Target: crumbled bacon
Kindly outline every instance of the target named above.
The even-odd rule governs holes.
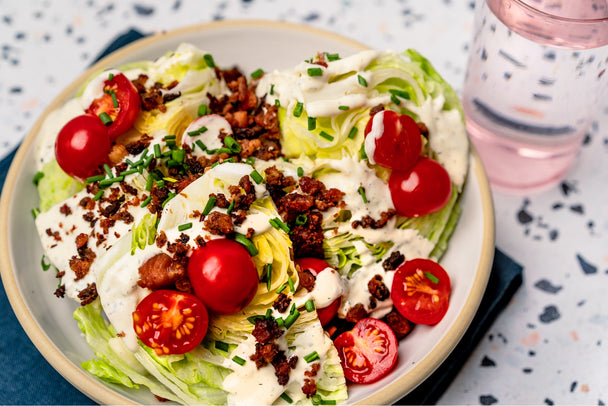
[[[405,256],[398,251],[395,251],[391,253],[391,254],[388,258],[384,260],[382,264],[383,268],[387,271],[392,271],[396,269],[399,265],[405,261]]]
[[[393,308],[393,310],[384,317],[383,320],[393,331],[397,339],[401,339],[408,335],[412,330],[414,328],[415,324],[409,321]]]
[[[92,302],[98,297],[98,293],[96,289],[96,284],[94,283],[89,283],[86,288],[79,292],[78,297],[80,300],[81,307],[91,303]]]
[[[252,334],[255,338],[258,343],[265,344],[274,341],[280,337],[284,332],[278,326],[275,320],[273,319],[260,318],[255,321],[255,326]]]
[[[147,288],[153,290],[172,287],[176,282],[186,276],[186,270],[183,265],[175,261],[168,255],[164,253],[159,253],[145,261],[138,269],[139,277],[137,285],[143,288]]]
[[[204,228],[212,234],[217,235],[229,235],[234,233],[234,226],[233,221],[230,215],[214,211],[207,215],[204,224]]]
[[[390,292],[387,286],[384,284],[382,276],[378,275],[373,276],[368,282],[368,289],[372,297],[376,299],[381,301],[385,300],[390,296]]]
[[[299,281],[299,285],[303,287],[309,291],[312,291],[314,288],[316,280],[315,276],[308,270],[300,270],[298,271]]]
[[[294,255],[297,257],[305,257],[309,256],[319,258],[323,258],[324,256],[323,245],[324,235],[322,227],[322,214],[317,211],[311,211],[307,216],[306,224],[294,226],[291,230],[291,235],[294,251]]]
[[[355,323],[369,316],[363,304],[359,303],[358,303],[351,307],[348,311],[346,317],[347,321]]]
[[[273,304],[273,308],[278,311],[282,313],[286,311],[291,303],[291,299],[284,293],[280,293],[279,295]]]
[[[353,221],[351,225],[355,229],[359,227],[366,228],[379,229],[385,227],[389,220],[397,214],[396,210],[390,209],[385,212],[381,212],[381,217],[377,220],[373,219],[372,217],[368,215],[364,216],[361,220],[357,220]]]
[[[64,214],[66,216],[70,215],[72,212],[71,208],[66,204],[68,203],[64,203],[60,208],[60,213]]]

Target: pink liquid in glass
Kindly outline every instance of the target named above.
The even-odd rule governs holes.
[[[575,160],[582,141],[602,103],[608,84],[608,45],[608,7],[605,0],[564,0],[560,3],[553,1],[527,0],[534,8],[522,0],[479,0],[477,4],[475,30],[463,93],[463,104],[469,134],[480,154],[491,183],[496,189],[511,192],[537,191],[552,186],[562,179]]]

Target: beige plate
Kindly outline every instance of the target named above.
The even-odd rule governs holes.
[[[248,73],[260,67],[270,70],[290,67],[320,51],[335,52],[345,55],[364,49],[363,45],[327,32],[284,23],[261,21],[235,21],[207,24],[183,29],[137,41],[102,60],[86,72],[59,95],[35,124],[16,155],[6,181],[0,203],[0,269],[6,293],[19,320],[29,337],[52,366],[77,388],[96,401],[107,404],[158,403],[146,390],[133,391],[104,383],[80,369],[79,364],[93,357],[71,315],[77,304],[68,299],[60,300],[53,295],[57,281],[51,272],[43,272],[40,265],[41,249],[30,211],[38,202],[37,192],[31,181],[35,173],[34,144],[43,117],[73,95],[80,84],[93,73],[101,69],[132,61],[153,59],[185,42],[190,42],[213,54],[217,65],[227,67],[237,64]],[[477,154],[472,150],[469,178],[462,198],[463,210],[462,216],[442,263],[451,276],[453,289],[449,311],[441,322],[433,327],[419,326],[399,347],[399,361],[394,371],[385,378],[371,385],[350,387],[350,403],[390,404],[412,390],[434,371],[456,346],[474,316],[485,289],[492,263],[494,250],[494,217],[491,196],[486,176]]]

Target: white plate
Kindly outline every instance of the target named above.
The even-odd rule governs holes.
[[[156,399],[144,390],[134,391],[104,383],[81,369],[79,364],[93,357],[71,314],[78,305],[68,299],[60,300],[53,295],[57,281],[51,272],[43,272],[40,265],[42,253],[30,211],[38,202],[37,192],[31,181],[35,173],[34,154],[35,139],[43,117],[72,96],[84,79],[100,69],[132,61],[153,59],[185,42],[190,42],[211,53],[219,66],[230,67],[236,64],[248,73],[260,67],[269,70],[290,67],[320,51],[337,52],[344,56],[365,49],[363,45],[327,32],[290,24],[262,21],[232,21],[195,26],[140,40],[105,58],[86,72],[57,97],[34,126],[16,155],[7,178],[0,203],[0,270],[7,295],[22,326],[42,354],[67,380],[92,399],[104,404],[157,403]],[[462,198],[463,213],[442,263],[450,275],[453,287],[449,311],[437,326],[418,326],[410,336],[400,343],[398,365],[389,376],[371,385],[355,385],[349,388],[349,403],[383,404],[392,403],[412,390],[434,371],[456,346],[472,319],[483,295],[489,275],[494,251],[494,214],[488,182],[477,154],[472,150],[469,178]]]

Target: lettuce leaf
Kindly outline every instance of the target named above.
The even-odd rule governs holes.
[[[52,207],[79,192],[84,188],[84,184],[76,179],[66,174],[61,168],[55,158],[44,165],[41,170],[44,175],[39,181],[37,186],[40,200],[39,204],[39,208],[41,212],[47,211]]]

